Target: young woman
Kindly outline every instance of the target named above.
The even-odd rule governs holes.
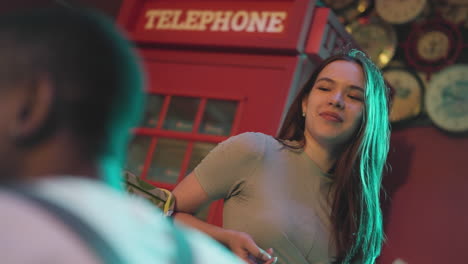
[[[388,104],[389,92],[377,67],[360,51],[352,50],[344,54],[332,56],[319,65],[292,104],[277,138],[259,133],[244,133],[233,137],[218,145],[173,191],[176,201],[176,219],[205,232],[228,247],[248,263],[305,263],[374,263],[380,252],[383,239],[382,220],[379,198],[382,173],[388,152],[389,138]],[[221,198],[225,199],[222,228],[202,222],[191,215],[204,203]]]

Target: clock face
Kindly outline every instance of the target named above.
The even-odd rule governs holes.
[[[354,23],[346,27],[347,31],[351,34],[357,43],[381,69],[388,64],[393,57],[397,43],[395,31],[391,25],[377,22],[371,22],[367,24]]]
[[[421,112],[421,108],[423,86],[422,82],[417,75],[403,68],[390,68],[383,71],[383,76],[391,86],[395,89],[395,93],[390,114],[390,122],[396,122],[401,121],[418,116]]]
[[[461,54],[464,46],[462,33],[458,27],[450,22],[440,17],[435,18],[422,21],[418,23],[414,23],[411,30],[408,35],[406,41],[402,45],[408,65],[420,72],[426,73],[429,79],[432,74],[439,71],[449,65],[453,64]]]
[[[378,15],[384,20],[390,23],[395,24],[401,24],[406,23],[416,18],[424,9],[426,5],[427,0],[375,0],[375,7]]]
[[[426,109],[429,116],[436,125],[445,130],[452,132],[464,132],[468,131],[468,65],[463,65],[459,64],[448,67],[434,75],[428,86],[428,89],[425,98]]]
[[[448,37],[444,32],[438,31],[428,31],[419,37],[417,41],[417,45],[416,49],[420,57],[425,60],[430,61],[437,61],[447,57],[449,52],[450,45],[450,41]]]
[[[467,0],[465,5],[451,5],[443,4],[439,6],[435,9],[439,12],[443,18],[453,23],[454,24],[465,24],[464,26],[466,27],[468,23],[468,2]]]

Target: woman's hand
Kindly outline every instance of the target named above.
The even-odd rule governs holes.
[[[246,233],[232,230],[225,230],[223,241],[226,246],[229,247],[232,252],[249,264],[259,264],[257,263],[266,264],[273,264],[277,262],[277,257],[272,257],[273,249],[269,249],[266,251],[257,246],[251,237],[251,236]]]

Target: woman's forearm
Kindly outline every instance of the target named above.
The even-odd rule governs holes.
[[[227,245],[228,243],[227,239],[229,230],[225,229],[209,223],[203,221],[190,214],[181,212],[175,212],[173,216],[176,221],[185,225],[196,229],[208,235],[222,244]]]
[[[247,263],[252,263],[252,259],[261,260],[261,263],[270,264],[275,264],[277,260],[277,257],[272,257],[273,249],[264,250],[257,245],[250,235],[246,233],[219,227],[205,222],[197,218],[190,214],[178,212],[180,213],[175,213],[175,220],[193,228],[200,230],[227,247],[236,255]]]

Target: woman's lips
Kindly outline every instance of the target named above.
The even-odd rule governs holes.
[[[337,122],[343,122],[343,118],[338,114],[333,112],[329,112],[327,111],[325,112],[321,112],[319,115],[323,118],[328,121]]]

